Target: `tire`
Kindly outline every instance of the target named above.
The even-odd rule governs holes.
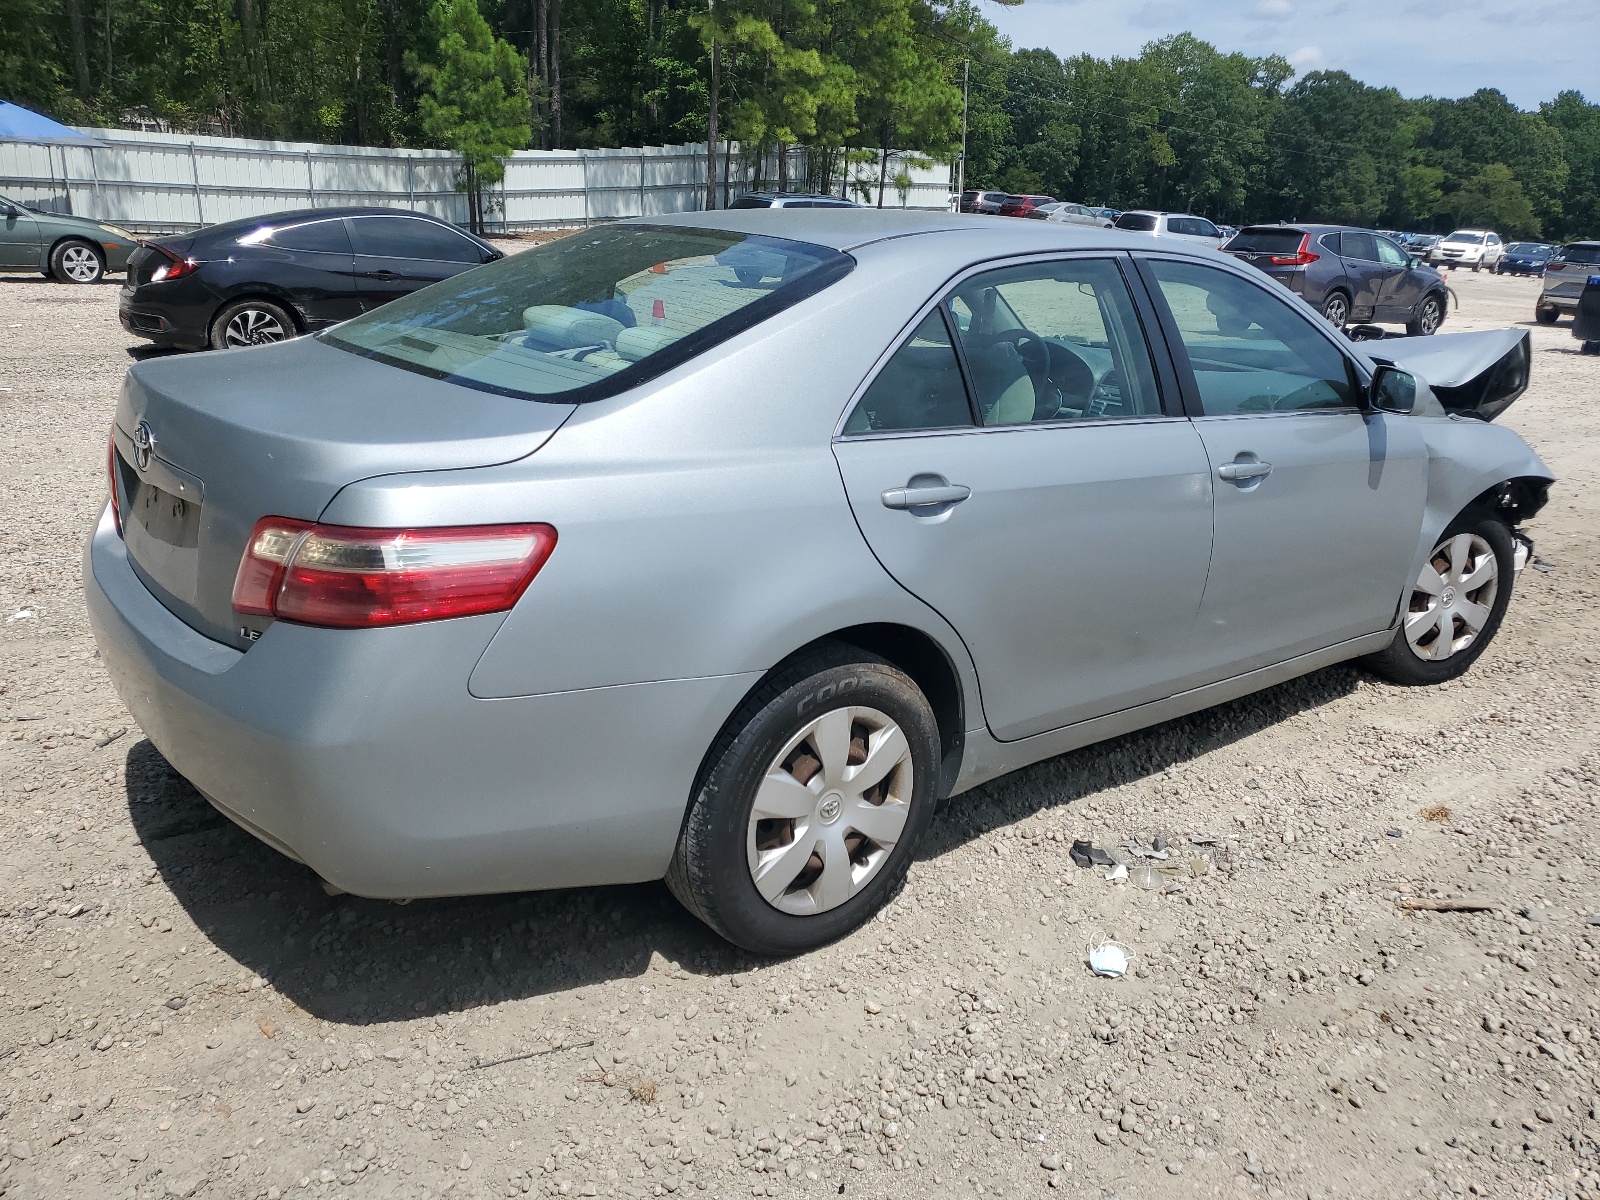
[[[208,342],[214,350],[227,350],[278,342],[297,336],[297,328],[293,319],[283,307],[275,303],[253,299],[233,302],[223,307],[211,323]]]
[[[1444,300],[1440,295],[1434,293],[1424,297],[1411,320],[1407,323],[1406,328],[1408,336],[1432,336],[1444,322],[1446,310]]]
[[[665,880],[681,904],[730,942],[763,955],[792,955],[829,943],[867,921],[896,890],[934,813],[940,757],[938,726],[928,701],[909,677],[889,663],[849,646],[835,643],[780,669],[739,708],[713,746]],[[868,750],[895,761],[863,795],[851,790],[850,770]],[[880,841],[850,823],[853,813]]]
[[[1350,310],[1350,300],[1342,291],[1335,291],[1328,294],[1321,308],[1322,315],[1337,329],[1343,330],[1349,322]]]
[[[57,281],[68,284],[91,284],[99,282],[105,274],[105,258],[99,247],[83,239],[69,238],[59,243],[52,249],[49,260],[51,274]]]
[[[1478,273],[1481,269],[1481,262],[1474,262],[1471,267],[1471,268],[1474,273]]]
[[[1507,524],[1482,510],[1461,515],[1445,532],[1408,592],[1400,628],[1390,647],[1363,660],[1370,671],[1402,687],[1445,683],[1465,673],[1493,640],[1509,604],[1513,587],[1515,543]],[[1462,587],[1463,578],[1473,586]]]
[[[1560,310],[1553,306],[1537,306],[1535,313],[1535,317],[1538,323],[1544,325],[1553,325],[1558,322],[1560,315]]]

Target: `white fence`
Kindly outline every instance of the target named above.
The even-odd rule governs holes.
[[[341,146],[84,128],[104,145],[76,147],[0,143],[0,193],[43,207],[115,222],[140,232],[169,232],[287,209],[357,205],[404,207],[465,224],[467,200],[454,188],[460,159],[448,151]],[[696,210],[705,206],[706,148],[702,145],[611,149],[516,152],[508,162],[504,183],[493,188],[489,228],[508,230],[582,225],[603,220]],[[888,175],[905,170],[913,182],[903,198],[891,183],[882,199],[886,207],[945,208],[949,193],[948,169],[940,163],[922,169],[894,160]],[[753,171],[734,147],[730,195],[736,197],[751,189]],[[855,166],[852,173],[869,187],[867,203],[876,203],[877,164]],[[770,185],[777,167],[770,157],[760,177]],[[728,159],[718,153],[718,177]],[[801,167],[798,151],[790,166]]]

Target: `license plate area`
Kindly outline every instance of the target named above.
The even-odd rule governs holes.
[[[129,491],[128,515],[143,527],[144,533],[157,542],[179,549],[198,549],[201,503],[171,493],[134,475]]]
[[[133,468],[117,430],[117,461],[124,538],[130,557],[142,574],[176,599],[193,605],[197,595],[203,489],[199,480],[187,476],[152,457],[144,473]]]

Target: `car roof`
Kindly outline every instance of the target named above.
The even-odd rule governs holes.
[[[205,227],[194,232],[199,236],[224,235],[236,231],[299,223],[317,219],[364,216],[391,216],[412,217],[443,225],[469,236],[473,236],[465,230],[433,215],[401,208],[373,206],[350,206],[289,210],[236,219]]]
[[[731,232],[786,238],[848,252],[879,242],[911,236],[935,235],[952,239],[951,253],[976,261],[989,256],[1089,249],[1149,250],[1148,235],[1070,223],[1018,220],[1006,217],[953,213],[943,210],[862,208],[852,209],[751,209],[685,213],[625,222],[654,225],[727,230]],[[1183,251],[1231,263],[1233,258],[1194,244]],[[962,241],[958,249],[953,243],[957,237]]]

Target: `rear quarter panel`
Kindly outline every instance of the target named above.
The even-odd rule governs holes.
[[[932,611],[896,585],[871,553],[855,524],[831,450],[832,434],[854,389],[921,304],[954,271],[933,255],[893,245],[857,255],[864,260],[846,280],[640,389],[580,407],[550,443],[528,458],[496,468],[373,478],[344,488],[322,516],[327,521],[363,526],[539,520],[556,526],[559,544],[472,672],[470,690],[479,697],[526,696],[635,683],[764,671],[817,636],[863,622],[895,622],[923,630],[942,646],[961,676],[970,724],[979,723],[976,680],[958,635]]]

